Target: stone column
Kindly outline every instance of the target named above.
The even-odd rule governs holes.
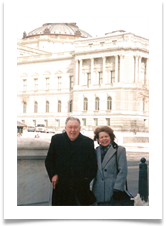
[[[82,79],[82,59],[80,60],[80,64],[79,77],[79,85],[81,85]]]
[[[107,83],[106,82],[105,69],[105,65],[106,57],[105,56],[101,58],[103,58],[103,84]]]
[[[147,57],[146,64],[146,68],[145,81],[145,85],[149,85],[149,59]]]
[[[91,85],[95,84],[94,83],[93,69],[94,67],[94,58],[91,58]]]
[[[76,60],[76,64],[75,75],[75,84],[77,87],[78,83],[78,60]]]
[[[116,55],[115,58],[115,82],[118,82],[118,55]]]
[[[141,77],[142,80],[141,75],[141,58],[143,57],[140,56],[138,57],[139,63],[138,76],[139,80],[138,78],[138,83]]]
[[[133,82],[135,83],[136,80],[135,75],[135,56],[133,54]]]
[[[138,82],[139,81],[138,72],[138,56],[135,56],[135,82]]]
[[[124,82],[123,73],[123,55],[120,55],[120,80],[119,78],[120,81],[118,82]]]

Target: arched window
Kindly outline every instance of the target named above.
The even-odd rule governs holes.
[[[34,103],[34,113],[37,113],[38,111],[38,104],[36,100]]]
[[[83,110],[87,111],[85,110],[88,110],[88,99],[86,98],[84,98],[83,109]]]
[[[27,103],[25,102],[23,102],[23,113],[26,113],[27,111]]]
[[[108,96],[110,97],[107,97],[107,110],[111,110],[112,108],[112,97]]]
[[[73,105],[73,101],[71,100],[69,104],[69,112],[72,112]]]
[[[99,106],[100,102],[99,97],[96,97],[95,100],[95,110],[99,110]]]
[[[61,101],[59,99],[58,104],[58,112],[61,112]]]
[[[46,113],[49,113],[49,101],[46,101]]]

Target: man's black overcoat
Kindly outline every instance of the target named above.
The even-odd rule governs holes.
[[[52,205],[61,206],[73,206],[79,204],[85,206],[93,204],[95,202],[95,198],[93,194],[90,190],[89,185],[92,179],[96,176],[97,168],[97,164],[93,140],[85,136],[80,133],[76,140],[72,141],[68,138],[66,131],[65,133],[53,135],[50,145],[47,156],[46,155],[45,165],[51,182],[53,176],[57,174],[58,176],[58,183],[53,191],[52,200]]]

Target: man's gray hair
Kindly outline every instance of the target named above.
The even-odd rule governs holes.
[[[80,126],[81,124],[81,123],[79,119],[75,117],[69,116],[66,120],[65,124],[66,126],[69,120],[73,121],[77,121],[79,124]]]

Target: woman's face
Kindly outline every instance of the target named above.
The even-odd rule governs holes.
[[[100,132],[99,135],[99,140],[98,140],[101,145],[106,147],[107,146],[110,144],[111,140],[111,139],[108,133],[106,132]]]

